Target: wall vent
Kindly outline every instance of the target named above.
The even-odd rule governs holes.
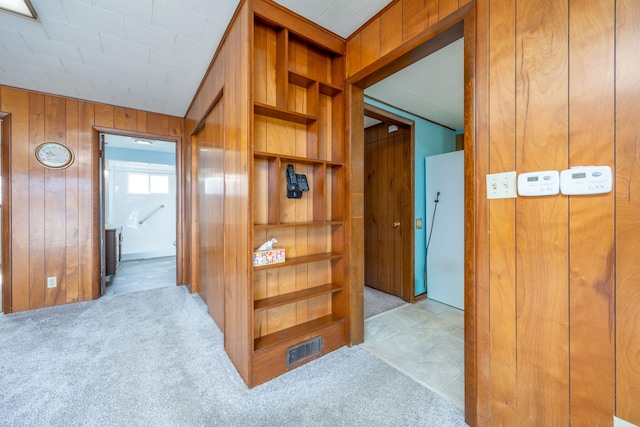
[[[322,336],[319,336],[312,339],[296,345],[287,349],[286,356],[287,368],[321,354],[322,350]]]

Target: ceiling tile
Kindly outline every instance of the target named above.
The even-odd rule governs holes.
[[[93,5],[124,16],[147,24],[151,24],[153,11],[153,0],[93,0]]]
[[[316,22],[320,25],[345,38],[350,35],[362,25],[362,19],[354,12],[336,3],[328,8],[322,16],[318,18]]]
[[[54,20],[43,17],[39,17],[40,20],[47,34],[50,39],[75,45],[95,50],[101,51],[102,49],[98,33],[79,27],[59,21]]]
[[[144,23],[130,18],[125,18],[125,30],[124,37],[127,41],[141,45],[146,46],[150,48],[169,53],[173,51],[176,35],[173,33]]]
[[[178,56],[168,54],[164,52],[159,52],[151,48],[150,55],[149,65],[153,67],[158,67],[176,72],[185,74],[189,72],[193,60],[182,58]]]
[[[61,21],[66,22],[67,18],[65,14],[64,9],[60,0],[31,0],[32,5],[36,11],[38,15],[46,16],[47,18]]]
[[[0,28],[0,40],[2,40],[2,45],[9,46],[19,49],[25,50],[29,50],[29,47],[28,47],[20,33],[16,31]]]
[[[76,62],[63,60],[62,63],[65,71],[69,74],[78,76],[88,78],[92,80],[99,80],[108,81],[108,74],[105,68],[101,67],[97,67]]]
[[[44,68],[14,61],[6,51],[0,50],[0,68],[4,73],[14,75],[22,75],[35,78],[44,79],[50,78],[48,72]],[[0,77],[1,80],[4,80],[4,77]]]
[[[48,56],[55,58],[73,60],[71,61],[81,62],[81,57],[77,46],[61,42],[53,41],[47,38],[36,37],[28,34],[24,34],[23,37],[26,43],[32,52]]]
[[[35,53],[24,52],[25,50],[6,47],[8,53],[16,62],[45,68],[46,69],[63,70],[60,60],[56,58]]]
[[[334,2],[334,0],[274,0],[279,4],[313,21],[321,17],[329,8]]]
[[[193,39],[198,40],[204,28],[206,21],[206,17],[194,13],[183,8],[170,3],[166,0],[155,0],[153,12],[153,17],[152,22],[154,26],[185,35]]]
[[[86,28],[90,28],[92,32],[103,34],[107,34],[117,37],[124,37],[124,18],[121,14],[117,14],[103,9],[84,4],[76,0],[62,0],[63,6],[68,22],[73,25],[82,26]]]
[[[136,62],[145,63],[149,63],[149,47],[130,42],[103,34],[101,34],[100,39],[102,43],[103,51],[106,54],[116,56]]]

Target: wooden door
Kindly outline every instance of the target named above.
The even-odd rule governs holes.
[[[407,212],[409,204],[411,187],[406,181],[411,174],[407,172],[413,168],[410,158],[410,127],[402,127],[394,132],[389,132],[388,124],[384,123],[365,129],[365,285],[409,300],[411,296],[405,284],[408,279],[404,273],[408,269],[411,257],[404,242],[412,230],[411,212]]]

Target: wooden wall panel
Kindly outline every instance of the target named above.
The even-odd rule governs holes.
[[[637,113],[640,109],[640,68],[636,65],[640,54],[640,4],[633,0],[617,0],[616,5],[616,99],[616,188],[616,253],[616,298],[615,302],[616,318],[616,416],[640,426],[640,338],[640,256],[640,240],[637,236],[640,222],[640,157],[638,153],[638,141],[640,141],[640,124]]]
[[[517,294],[517,392],[518,410],[515,422],[520,425],[556,425],[567,421],[569,413],[568,364],[569,323],[568,302],[568,223],[566,198],[553,197],[549,198],[518,198],[516,220]],[[568,110],[567,106],[568,78],[568,5],[544,0],[517,3],[516,57],[520,58],[516,70],[516,163],[518,171],[559,170],[568,168]],[[554,350],[549,352],[550,344]]]
[[[399,48],[405,43],[423,36],[431,27],[460,10],[468,4],[471,0],[395,0],[386,7],[366,24],[350,36],[347,41],[346,68],[346,74],[347,78],[351,77],[368,66]]]
[[[381,41],[380,18],[376,18],[367,24],[362,30],[362,38],[363,42],[362,47],[362,66],[365,67],[379,58],[381,50]]]
[[[73,168],[66,171],[65,182],[65,249],[66,253],[64,278],[65,276],[65,303],[67,303],[79,301],[80,272],[79,233],[79,208],[80,204],[79,195],[79,168]],[[65,140],[67,145],[76,153],[79,153],[79,102],[76,100],[65,100],[66,116],[65,130],[66,134]]]
[[[488,32],[491,41],[489,52],[489,85],[488,126],[492,129],[500,129],[504,131],[491,133],[490,145],[493,148],[489,163],[489,172],[493,173],[516,170],[516,116],[515,93],[516,81],[515,46],[515,0],[498,0],[490,3],[498,6],[498,11],[493,14]],[[489,280],[492,285],[490,291],[490,311],[489,315],[491,319],[515,319],[517,315],[516,306],[516,225],[514,219],[516,215],[516,203],[514,199],[490,200],[489,227],[493,235],[489,242],[490,263],[489,270]],[[490,370],[491,388],[492,393],[491,406],[492,421],[497,425],[516,425],[517,358],[516,349],[516,323],[511,322],[490,322],[491,363],[494,368]]]
[[[92,299],[99,296],[98,284],[97,197],[97,146],[94,142],[94,126],[107,127],[116,130],[130,131],[141,122],[137,111],[69,99],[51,95],[0,87],[2,94],[1,111],[11,114],[12,129],[9,141],[11,152],[10,166],[11,184],[11,280],[4,285],[11,290],[11,311],[20,311]],[[47,169],[37,162],[33,154],[36,147],[44,141],[64,142],[74,149],[75,159],[71,166],[64,170]],[[155,114],[156,121],[167,129],[172,129],[171,133],[160,135],[166,137],[182,137],[182,119]],[[54,288],[47,288],[47,277],[55,277],[58,285]],[[117,123],[125,129],[113,128]]]
[[[403,40],[403,27],[398,23],[402,22],[403,10],[403,3],[401,1],[395,3],[384,13],[380,17],[380,50],[379,55],[383,56],[401,45]]]
[[[570,257],[569,271],[570,275],[570,425],[585,425],[604,426],[611,425],[615,401],[615,373],[614,260],[614,193],[590,197],[570,197],[569,225]],[[569,105],[570,109],[569,135],[570,141],[569,161],[571,166],[582,165],[607,165],[613,168],[615,147],[611,142],[615,136],[615,74],[615,27],[615,1],[584,2],[570,1],[570,75]],[[594,105],[598,106],[598,115],[593,114]],[[599,242],[594,246],[591,242]]]
[[[11,213],[11,249],[12,253],[11,278],[12,282],[11,287],[11,311],[22,311],[30,308],[30,259],[29,255],[30,245],[30,230],[29,215],[25,214],[25,207],[29,206],[29,192],[24,190],[30,188],[29,175],[23,172],[29,170],[31,154],[29,139],[30,132],[29,93],[25,91],[3,87],[0,87],[3,93],[2,100],[2,111],[11,113],[11,160]],[[22,286],[12,286],[19,282]],[[3,288],[8,285],[4,283]],[[14,134],[16,138],[14,144]],[[7,308],[3,308],[7,313]]]
[[[44,234],[45,222],[45,205],[44,201],[45,189],[45,169],[38,164],[35,158],[31,155],[40,143],[46,141],[45,132],[45,112],[44,95],[37,93],[30,93],[29,98],[29,149],[28,153],[29,169],[29,202],[28,206],[29,222],[29,269],[31,273],[29,277],[29,308],[40,308],[45,306],[45,238]]]
[[[594,2],[539,0],[534,1],[460,0],[452,14],[477,13],[476,41],[470,49],[465,38],[465,49],[475,53],[475,87],[472,94],[475,125],[467,130],[476,138],[465,158],[475,165],[476,176],[468,175],[475,218],[471,242],[476,252],[465,296],[475,302],[475,311],[466,315],[467,363],[476,367],[464,376],[468,380],[466,412],[469,425],[611,425],[614,415],[640,426],[640,361],[640,314],[640,269],[637,227],[640,220],[640,180],[637,142],[640,138],[639,110],[640,73],[635,63],[640,55],[640,5],[630,0]],[[615,165],[615,194],[486,201],[485,173],[510,171],[559,170],[583,164]],[[381,46],[381,58],[362,61],[365,27],[347,41],[347,75],[366,81],[365,73],[376,74],[375,64],[387,65],[398,52],[411,46],[406,37],[417,39],[438,27],[455,2],[439,0],[439,24],[424,24],[418,14],[427,15],[428,2],[396,1],[380,13],[380,35],[393,33],[401,24],[387,17],[401,4],[404,43],[387,50]],[[358,280],[360,255],[364,253],[352,236],[352,280]],[[352,113],[349,131],[352,151],[360,148],[357,119]],[[352,212],[352,233],[358,233],[357,215]],[[353,111],[359,111],[358,99],[348,98]],[[358,203],[357,194],[352,190],[351,203]],[[352,186],[360,183],[352,170]]]

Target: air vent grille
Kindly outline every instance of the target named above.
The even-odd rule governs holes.
[[[287,361],[287,368],[321,354],[322,350],[322,336],[319,336],[312,339],[296,345],[287,349],[286,355]]]

